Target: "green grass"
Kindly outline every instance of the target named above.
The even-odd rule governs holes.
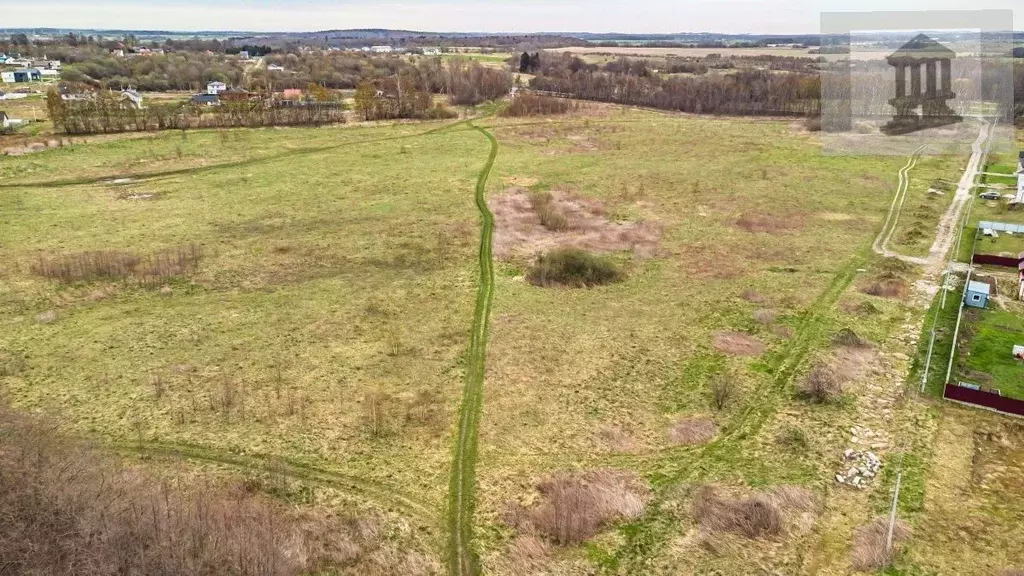
[[[511,532],[498,517],[507,501],[536,499],[535,484],[550,473],[587,468],[625,468],[639,472],[655,493],[649,514],[574,551],[554,555],[550,572],[612,568],[641,573],[700,572],[749,573],[769,564],[786,573],[807,545],[787,540],[776,553],[716,558],[677,544],[689,529],[688,492],[705,481],[737,486],[807,485],[820,494],[846,439],[856,401],[818,410],[794,399],[793,382],[826,352],[833,335],[845,327],[882,343],[905,321],[901,304],[856,293],[859,269],[879,266],[868,250],[889,206],[902,157],[824,156],[813,138],[784,121],[691,117],[595,106],[559,120],[477,120],[497,143],[463,123],[187,132],[110,139],[5,160],[0,166],[0,329],[0,355],[24,358],[24,367],[0,375],[0,386],[15,407],[56,413],[68,429],[100,438],[121,450],[157,452],[242,471],[282,457],[289,477],[351,491],[355,498],[402,514],[424,534],[438,558],[452,551],[449,538],[458,532],[479,555],[481,571],[502,573]],[[602,204],[610,220],[649,221],[661,232],[658,250],[646,257],[617,254],[631,272],[623,282],[589,290],[543,289],[525,282],[521,260],[490,260],[486,200],[522,183],[534,191],[565,191]],[[38,256],[113,249],[149,254],[193,242],[205,249],[197,271],[169,282],[170,293],[115,282],[59,285],[30,274]],[[712,413],[723,439],[706,447],[673,447],[667,431],[679,418]],[[721,412],[713,412],[707,386],[712,377],[725,372],[736,376],[738,399]],[[714,347],[719,332],[737,332],[765,344],[765,354],[746,358]],[[795,419],[810,444],[802,452],[777,442]],[[778,314],[773,326],[756,323],[753,312],[767,308]],[[454,508],[451,489],[458,481],[470,490]],[[607,442],[608,429],[628,440],[626,449]],[[873,304],[875,315],[851,313],[861,301]],[[472,522],[450,523],[458,509]],[[56,321],[36,321],[51,310]]]
[[[478,284],[471,339],[467,353],[466,379],[459,411],[459,423],[454,446],[449,489],[448,520],[449,530],[447,551],[450,574],[476,574],[480,572],[479,557],[473,543],[473,514],[475,510],[476,471],[478,429],[482,400],[489,326],[494,293],[494,271],[493,252],[494,218],[486,203],[486,186],[498,153],[498,143],[492,134],[481,128],[473,127],[488,139],[489,154],[485,165],[478,178],[475,193],[475,200],[481,219],[481,230],[478,257]]]
[[[963,329],[969,333],[968,342],[963,351],[964,369],[991,375],[992,381],[987,383],[974,381],[992,388],[1000,389],[1003,395],[1024,400],[1024,361],[1016,359],[1011,355],[1013,347],[1024,345],[1024,319],[1019,310],[1009,311],[992,309],[969,315]],[[963,372],[960,377],[967,378]]]

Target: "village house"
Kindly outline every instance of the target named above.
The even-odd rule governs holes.
[[[422,49],[423,55],[428,56],[438,56],[442,53],[440,47],[426,47]]]
[[[278,65],[273,65],[273,64],[267,66],[267,70],[270,72],[281,72],[285,71],[285,67]]]
[[[220,98],[219,94],[203,93],[195,94],[191,99],[192,103],[197,105],[212,106],[216,106],[220,104]]]
[[[247,51],[243,50],[238,53],[239,58],[245,60],[251,59],[250,58],[250,53]]]
[[[987,303],[991,294],[991,286],[987,283],[975,281],[971,281],[968,285],[965,297],[965,306],[983,309],[987,307]]]
[[[373,46],[369,49],[375,53],[383,53],[381,54],[391,53],[394,51],[394,47],[387,45],[382,45],[378,46]]]
[[[40,72],[42,78],[59,78],[61,74],[59,70],[53,69],[41,69]]]
[[[16,70],[0,72],[0,80],[5,83],[16,83],[38,81],[42,79],[42,74],[40,70],[33,68],[25,68]]]
[[[282,98],[286,100],[301,100],[303,93],[301,89],[290,88],[292,89],[285,89],[282,93]]]
[[[227,90],[227,86],[224,82],[215,81],[207,84],[206,90],[207,94],[219,94]]]
[[[121,91],[121,102],[135,109],[139,109],[143,108],[143,98],[141,94],[134,89],[131,88]]]
[[[14,119],[10,118],[4,111],[0,111],[0,128],[6,129],[23,123],[23,120]]]
[[[246,90],[235,88],[230,88],[220,93],[220,97],[222,101],[235,102],[243,102],[248,100],[254,95]]]

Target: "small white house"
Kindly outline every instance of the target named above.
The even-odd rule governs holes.
[[[227,85],[221,82],[215,81],[207,84],[207,94],[219,94],[227,90]]]
[[[125,102],[130,106],[136,109],[140,109],[143,108],[143,98],[140,93],[133,89],[130,88],[121,92],[121,98],[122,102]]]
[[[7,83],[15,83],[15,76],[13,71],[4,71],[0,73],[0,82]]]
[[[281,72],[285,71],[285,67],[278,65],[268,65],[266,69],[270,72]]]
[[[46,77],[55,78],[60,77],[61,72],[57,69],[40,69],[40,73],[43,78],[48,78]]]
[[[381,54],[392,53],[395,49],[389,45],[381,45],[379,46],[372,46],[371,51],[375,53],[383,53]]]
[[[965,302],[966,306],[976,308],[986,308],[991,294],[991,286],[987,283],[976,281],[969,281],[965,296]]]
[[[442,53],[440,47],[427,47],[422,49],[424,56],[438,56]]]
[[[6,112],[0,111],[0,128],[4,128],[4,129],[24,123],[23,120],[13,119],[7,116]]]

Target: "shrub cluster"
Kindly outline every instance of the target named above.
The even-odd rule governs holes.
[[[532,284],[545,287],[560,286],[574,288],[581,288],[605,285],[621,281],[625,278],[625,274],[615,262],[609,258],[597,256],[581,249],[567,248],[556,250],[540,256],[527,274],[527,280]]]

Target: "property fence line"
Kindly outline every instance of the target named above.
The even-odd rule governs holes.
[[[1017,269],[1022,259],[986,254],[974,254],[972,258],[972,263],[982,265],[992,265]]]
[[[944,390],[943,399],[976,408],[980,408],[1006,415],[1020,418],[1024,418],[1024,401],[1002,396],[998,394],[966,387],[953,383],[946,383]]]

